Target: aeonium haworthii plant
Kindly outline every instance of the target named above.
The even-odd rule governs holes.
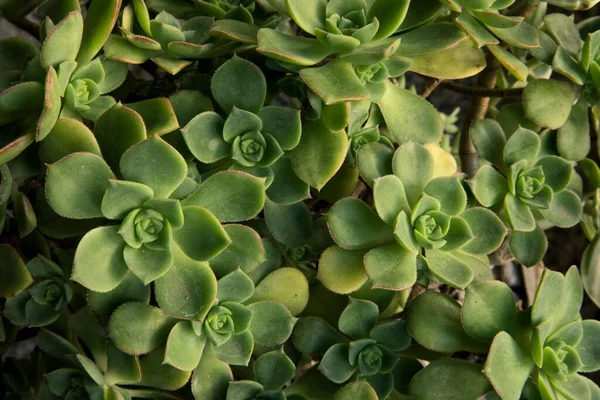
[[[232,380],[232,373],[229,366],[247,366],[254,351],[260,354],[280,347],[291,335],[295,320],[285,306],[278,302],[270,300],[262,300],[256,296],[254,283],[240,268],[217,280],[207,264],[192,260],[178,251],[175,264],[171,270],[155,282],[156,298],[159,308],[140,302],[127,303],[117,309],[110,318],[108,329],[111,338],[120,349],[131,354],[143,354],[150,353],[161,358],[162,363],[188,376],[194,371],[192,390],[197,397],[207,396],[225,396],[228,382]],[[184,285],[193,292],[179,290],[184,279]],[[286,378],[282,385],[290,379]]]
[[[599,393],[598,388],[591,380],[578,373],[596,372],[600,367],[600,356],[592,345],[600,331],[600,324],[595,320],[582,320],[579,314],[583,298],[583,288],[577,267],[572,267],[565,275],[549,270],[544,271],[532,305],[528,310],[521,310],[517,308],[512,290],[503,282],[487,281],[471,285],[466,291],[462,307],[447,295],[429,292],[417,297],[407,311],[406,318],[408,330],[416,341],[432,350],[448,353],[464,350],[487,353],[485,365],[458,364],[446,369],[450,379],[440,380],[438,386],[431,380],[443,370],[428,367],[416,375],[429,375],[429,389],[419,377],[411,383],[411,392],[416,400],[426,399],[434,392],[447,389],[444,385],[451,386],[451,380],[456,379],[467,370],[475,370],[473,383],[468,390],[475,396],[481,396],[493,389],[504,400],[517,400],[523,397],[547,400],[560,398],[571,399],[593,399]],[[447,326],[443,333],[440,328],[442,319]],[[484,375],[490,383],[481,382]],[[561,303],[557,306],[556,298],[561,298]]]
[[[233,168],[267,175],[259,170],[268,169],[283,156],[284,152],[294,149],[299,143],[302,129],[299,110],[276,106],[264,106],[267,89],[265,77],[257,65],[235,56],[217,69],[210,83],[213,96],[219,105],[228,116],[225,120],[217,112],[208,111],[194,117],[182,130],[185,141],[192,154],[202,163],[212,163],[228,158]]]
[[[94,291],[105,292],[115,288],[129,269],[146,284],[165,274],[173,264],[173,252],[176,247],[193,260],[206,261],[216,256],[230,244],[231,240],[216,217],[204,207],[188,203],[183,205],[180,201],[169,197],[186,178],[187,166],[182,156],[158,136],[153,136],[128,149],[120,159],[120,175],[125,179],[119,180],[101,157],[91,153],[74,153],[48,166],[46,192],[49,203],[58,214],[68,218],[78,219],[104,217],[119,222],[119,225],[104,226],[89,231],[79,243],[75,256],[73,279]],[[250,186],[265,186],[261,179],[239,174],[233,179],[250,180]],[[221,175],[211,182],[233,177]],[[160,163],[160,169],[156,169],[156,163]]]
[[[397,352],[404,350],[410,345],[411,341],[403,321],[399,320],[377,323],[379,316],[379,310],[376,304],[367,300],[350,298],[348,304],[340,315],[338,323],[339,332],[322,319],[308,316],[298,319],[291,338],[295,347],[304,354],[311,357],[322,357],[318,365],[318,370],[330,380],[339,384],[344,383],[351,379],[358,381],[365,380],[373,387],[379,398],[387,398],[394,388],[395,369],[398,365],[398,371],[402,370],[405,360],[397,355]]]
[[[544,153],[540,138],[535,132],[522,128],[518,129],[507,139],[500,125],[492,120],[484,120],[475,123],[471,130],[473,141],[481,157],[490,163],[481,166],[476,175],[468,183],[475,198],[485,207],[493,207],[498,204],[498,211],[511,228],[509,243],[512,253],[520,263],[530,266],[540,261],[546,250],[547,245],[545,236],[537,221],[545,220],[553,225],[564,228],[573,226],[580,221],[582,213],[581,201],[578,195],[569,188],[574,168],[572,163],[558,156]],[[503,148],[503,153],[499,152],[498,148]]]
[[[467,195],[458,177],[453,176],[456,168],[440,171],[435,164],[444,165],[445,161],[455,162],[451,156],[438,147],[435,156],[425,147],[409,141],[396,150],[392,163],[393,174],[382,176],[373,181],[374,210],[360,200],[353,198],[345,198],[336,203],[326,215],[332,236],[340,248],[338,256],[322,259],[319,268],[335,269],[347,253],[353,252],[358,257],[364,257],[364,266],[373,287],[395,290],[401,290],[412,286],[417,280],[418,270],[453,287],[464,289],[473,280],[489,275],[488,266],[477,256],[485,256],[500,246],[506,233],[506,228],[497,216],[489,210],[480,207],[466,208]],[[362,226],[359,232],[355,226]]]

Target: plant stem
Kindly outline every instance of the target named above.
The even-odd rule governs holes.
[[[469,177],[474,176],[478,168],[478,156],[470,136],[470,129],[473,122],[484,118],[488,109],[490,98],[483,95],[475,95],[472,100],[463,129],[461,133],[459,147],[459,155],[461,162],[461,170]],[[492,54],[488,52],[487,59],[487,66],[478,78],[478,86],[487,89],[491,89],[495,87],[497,76],[497,72],[501,65]]]
[[[438,79],[432,79],[425,87],[423,91],[420,96],[425,99],[430,96],[433,91],[442,83],[442,80]]]
[[[441,86],[446,89],[460,93],[477,96],[498,97],[517,97],[522,96],[523,88],[502,89],[495,88],[475,87],[462,85],[452,82],[441,82]]]

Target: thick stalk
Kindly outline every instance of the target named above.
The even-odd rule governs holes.
[[[474,96],[468,112],[466,121],[461,132],[459,147],[459,154],[461,162],[461,170],[469,177],[474,176],[478,168],[478,156],[475,148],[472,142],[470,134],[470,129],[473,122],[484,118],[488,109],[490,97],[480,96]],[[493,89],[496,83],[497,74],[500,64],[492,54],[488,52],[487,61],[487,66],[478,78],[478,87],[486,89]]]
[[[520,97],[523,92],[523,88],[511,88],[507,89],[491,88],[476,87],[468,86],[463,85],[452,82],[442,82],[441,86],[446,89],[460,93],[477,96],[500,97]]]

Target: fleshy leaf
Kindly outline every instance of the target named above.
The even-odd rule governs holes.
[[[366,271],[373,288],[380,288],[390,290],[403,290],[413,285],[417,278],[417,273],[416,256],[397,244],[393,244],[386,246],[378,247],[370,251],[365,255],[364,260]]]
[[[281,304],[271,301],[262,301],[248,305],[248,307],[253,313],[249,329],[253,336],[255,343],[265,347],[273,347],[281,345],[290,337],[295,321],[287,309]]]
[[[7,244],[0,244],[0,269],[3,278],[0,282],[0,292],[5,298],[10,298],[17,294],[33,283],[33,279],[27,267],[22,259],[14,248]]]
[[[263,74],[258,67],[250,62],[236,56],[235,56],[217,69],[212,79],[211,88],[214,97],[218,104],[223,108],[225,112],[230,113],[234,106],[250,112],[257,113],[262,107],[264,103],[266,94],[266,82]]]
[[[345,294],[351,293],[359,289],[368,280],[365,270],[363,259],[365,255],[365,250],[345,250],[337,246],[331,246],[322,253],[317,272],[317,279],[329,290],[336,293]]]
[[[305,308],[309,299],[309,285],[307,280],[303,273],[297,269],[288,267],[275,270],[264,278],[257,286],[252,297],[249,301],[249,303],[266,300],[271,300],[283,304],[289,311],[292,316],[298,316]]]
[[[483,372],[490,380],[496,391],[506,400],[517,400],[521,397],[521,393],[524,385],[529,376],[534,364],[529,356],[507,332],[500,332],[494,339],[484,367]]]
[[[570,83],[556,80],[535,80],[527,84],[523,94],[523,105],[527,118],[540,125],[553,129],[559,128],[567,122],[575,95],[575,91]]]
[[[91,60],[101,49],[103,45],[108,38],[116,22],[121,6],[121,0],[111,0],[107,1],[95,0],[88,7],[82,35],[81,47],[77,56],[77,62],[83,64]]]
[[[294,377],[296,368],[291,359],[284,353],[283,349],[279,349],[264,354],[255,361],[253,368],[257,381],[267,390],[277,390]]]
[[[52,66],[56,66],[65,61],[74,61],[79,51],[82,40],[84,26],[81,12],[78,10],[71,12],[61,21],[55,26],[51,30],[46,37],[40,52],[40,61],[43,68],[47,70]]]
[[[252,229],[242,225],[232,224],[224,226],[225,231],[231,240],[231,244],[222,252],[214,258],[210,260],[210,266],[217,276],[223,276],[233,271],[238,267],[243,271],[247,273],[253,270],[266,260],[266,255],[264,247],[259,235]]]
[[[50,67],[47,73],[45,81],[45,90],[43,108],[38,123],[36,131],[36,140],[41,141],[51,132],[59,116],[61,109],[61,89],[58,76],[54,68]]]
[[[181,321],[175,325],[169,334],[166,345],[164,363],[171,365],[176,368],[186,371],[190,371],[196,368],[202,355],[206,341],[206,335],[198,336],[192,327],[192,322],[186,321]]]
[[[102,199],[109,186],[109,180],[116,178],[103,159],[93,153],[74,153],[48,166],[46,181],[46,194],[48,201],[56,213],[67,218],[80,219],[102,217],[101,207]]]
[[[357,199],[351,198],[346,198],[337,202],[326,215],[328,224],[333,238],[342,248],[351,250],[371,247],[393,241],[392,232],[392,228],[386,224],[363,202]],[[359,230],[355,229],[358,225],[362,228]]]
[[[120,349],[130,354],[143,354],[148,353],[165,343],[172,327],[176,324],[176,320],[166,315],[161,309],[142,303],[131,302],[133,303],[127,303],[118,308],[112,315],[109,322],[108,329],[109,336]]]
[[[246,173],[237,171],[226,171],[212,176],[202,183],[195,192],[183,201],[183,205],[194,205],[206,208],[222,222],[234,222],[248,220],[255,217],[263,208],[265,201],[265,178],[258,178]]]
[[[182,228],[178,229],[173,232],[173,237],[183,252],[189,257],[198,261],[207,261],[213,258],[223,251],[231,242],[231,240],[222,226],[214,215],[204,208],[196,206],[183,206],[184,220],[184,224]]]
[[[413,208],[421,196],[425,187],[432,177],[433,171],[433,160],[431,154],[422,146],[412,141],[402,145],[396,150],[393,160],[393,169],[394,173],[403,183],[407,198],[410,206]]]
[[[93,133],[81,122],[77,120],[69,118],[60,118],[55,123],[50,133],[39,146],[40,159],[46,163],[54,163],[70,154],[78,152],[83,152],[92,153],[101,156],[100,148]]]
[[[303,127],[303,131],[300,142],[291,154],[291,161],[293,169],[297,176],[307,184],[320,190],[335,174],[341,167],[346,155],[348,146],[348,140],[344,131],[332,131],[321,121],[306,121]]]
[[[349,336],[356,339],[364,338],[368,337],[370,331],[374,327],[379,316],[379,311],[377,305],[370,301],[351,298],[350,296],[348,305],[341,314],[338,324],[340,331]]]
[[[227,363],[220,360],[214,356],[212,349],[207,348],[204,352],[199,364],[192,377],[191,389],[196,399],[219,400],[226,398],[227,389],[230,381],[233,381],[233,375],[231,370]],[[205,379],[208,375],[212,379]]]
[[[162,139],[155,135],[143,141],[128,149],[122,156],[119,164],[123,176],[128,180],[134,181],[145,184],[153,189],[156,198],[162,198],[167,197],[179,186],[186,176],[187,170],[187,165],[183,157],[171,146]],[[160,169],[153,168],[156,165],[160,165]]]

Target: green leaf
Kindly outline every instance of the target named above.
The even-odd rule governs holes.
[[[511,289],[507,285],[502,282],[496,281],[489,281],[469,286],[466,290],[462,313],[462,319],[465,330],[471,337],[484,342],[491,342],[500,331],[512,332],[517,320],[517,311],[515,303],[515,299]]]
[[[356,371],[357,367],[350,364],[348,359],[349,347],[348,345],[339,343],[334,345],[328,349],[318,367],[319,371],[330,380],[336,383],[342,383],[348,380]]]
[[[279,346],[285,342],[291,335],[295,320],[287,309],[282,304],[271,301],[261,301],[249,305],[248,308],[253,314],[249,328],[250,332],[254,338],[255,343],[267,348]]]
[[[309,298],[309,284],[304,274],[297,269],[286,267],[275,270],[264,278],[257,286],[252,297],[248,303],[252,303],[265,300],[271,300],[280,303],[286,307],[292,316],[297,316],[305,309]]]
[[[149,51],[136,46],[128,41],[127,39],[117,35],[110,35],[104,44],[103,48],[105,55],[108,59],[128,64],[142,64],[150,58],[150,53]]]
[[[54,163],[66,156],[78,152],[92,153],[101,156],[101,151],[94,135],[83,123],[77,120],[69,118],[60,118],[55,123],[49,135],[39,144],[39,154],[42,161],[49,164]]]
[[[490,51],[503,66],[517,79],[522,82],[526,82],[529,74],[529,69],[526,64],[510,53],[498,45],[488,46],[488,48]]]
[[[37,226],[37,218],[32,205],[28,197],[24,195],[19,191],[15,191],[12,196],[13,204],[13,210],[17,219],[17,223],[19,235],[20,238],[23,238],[30,234]]]
[[[155,281],[155,294],[157,302],[164,311],[177,317],[189,319],[203,319],[208,312],[216,297],[217,289],[217,280],[207,264],[193,260],[184,255],[178,247],[174,246],[171,250],[174,254],[174,264],[167,273]]]
[[[598,267],[599,263],[600,249],[600,236],[596,235],[586,249],[583,255],[580,266],[583,285],[587,294],[596,305],[600,304],[600,268]]]
[[[213,351],[216,357],[226,362],[231,365],[248,366],[254,348],[254,344],[252,334],[247,331],[240,333],[234,333],[231,338],[221,345],[213,347]]]
[[[311,90],[328,105],[345,102],[363,100],[369,98],[369,93],[362,82],[357,76],[351,64],[341,59],[337,59],[321,67],[304,69],[300,71],[300,76],[307,86]]]
[[[509,223],[515,232],[516,231],[530,232],[536,228],[536,224],[535,219],[528,205],[515,196],[508,192],[504,200],[504,208]]]
[[[5,298],[10,298],[17,294],[33,283],[33,279],[23,260],[13,247],[7,244],[0,244],[0,271],[3,278],[0,282],[0,292]]]
[[[249,132],[260,132],[262,129],[262,121],[257,115],[251,112],[238,108],[234,106],[228,116],[224,124],[222,136],[225,141],[229,143],[233,142],[235,138]]]
[[[65,61],[74,61],[79,51],[82,40],[84,26],[81,12],[79,10],[70,12],[70,13],[49,31],[40,51],[40,61],[43,69],[47,70],[52,66],[56,66]]]
[[[266,82],[264,76],[258,67],[250,62],[235,56],[218,68],[213,76],[211,84],[211,88],[213,96],[219,105],[223,108],[225,112],[230,113],[234,106],[250,112],[257,113],[262,107],[265,100],[266,92]]]
[[[379,324],[370,331],[369,337],[384,345],[394,351],[399,351],[407,349],[411,343],[411,339],[405,325],[405,321],[401,320],[396,320]]]
[[[367,276],[363,262],[365,254],[365,250],[345,250],[337,246],[331,246],[322,253],[319,261],[317,273],[317,279],[330,291],[341,294],[348,294],[360,289],[367,280]]]
[[[210,260],[210,266],[217,276],[223,276],[233,271],[239,267],[243,271],[247,273],[255,269],[266,260],[266,255],[264,247],[260,237],[254,230],[242,225],[233,224],[224,226],[224,230],[231,240],[231,244],[222,252],[214,258]]]
[[[111,342],[107,342],[106,346],[107,358],[107,369],[104,375],[104,380],[105,384],[110,385],[114,383],[132,384],[140,381],[142,377],[140,364],[137,358],[121,351]]]
[[[433,171],[433,160],[431,154],[426,148],[421,145],[411,141],[400,146],[395,152],[392,165],[394,173],[403,183],[407,198],[410,206],[413,208],[421,196],[425,187],[432,177]]]
[[[283,348],[263,354],[254,363],[253,369],[256,380],[267,390],[275,390],[280,388],[293,378],[294,378],[296,369],[294,364],[290,358],[284,353]]]
[[[594,339],[597,338],[600,333],[600,323],[596,320],[585,320],[581,322],[583,329],[583,338],[577,345],[575,349],[580,357],[583,364],[579,371],[582,372],[593,372],[600,369],[600,347],[598,341]]]
[[[298,25],[302,29],[306,32],[314,35],[316,29],[324,29],[325,13],[327,3],[326,0],[285,0],[287,5],[287,10],[292,18]]]
[[[318,40],[301,36],[295,36],[286,34],[273,29],[263,28],[259,30],[257,38],[258,42],[258,52],[270,58],[286,63],[303,66],[311,66],[319,63],[330,53]]]
[[[344,341],[343,336],[335,329],[323,320],[318,317],[301,317],[296,324],[292,336],[292,341],[295,347],[304,354],[311,356],[318,355],[322,355],[333,345]]]
[[[313,223],[310,209],[305,203],[301,202],[289,205],[281,205],[267,200],[264,211],[265,221],[270,232],[276,240],[288,247],[295,248],[301,247],[305,245],[312,234]]]
[[[498,122],[492,119],[482,119],[474,122],[470,129],[470,133],[473,143],[481,157],[503,171],[506,167],[502,153],[497,150],[500,149],[504,149],[506,142],[506,138],[501,126]]]
[[[438,23],[423,26],[408,32],[400,36],[401,43],[397,53],[404,56],[413,58],[433,55],[451,49],[464,41],[468,41],[468,37],[456,24],[447,22],[440,22]]]
[[[438,200],[441,206],[440,211],[446,214],[453,216],[459,215],[464,209],[466,205],[467,199],[466,193],[457,177],[451,176],[445,176],[443,177],[438,177],[430,181],[424,188],[424,193]]]
[[[356,381],[348,384],[335,393],[333,400],[377,400],[378,397],[375,391],[369,383],[365,381]]]
[[[146,285],[165,274],[170,269],[173,264],[173,257],[170,250],[156,249],[152,249],[146,246],[142,246],[137,248],[126,246],[123,253],[124,260],[130,270]]]
[[[300,111],[289,108],[273,106],[268,106],[262,108],[258,114],[262,122],[262,132],[272,135],[277,141],[283,150],[291,150],[297,146],[300,141],[302,130]]]
[[[412,72],[438,79],[448,80],[451,79],[463,79],[479,74],[486,66],[485,54],[481,49],[477,49],[473,43],[465,38],[454,46],[441,52],[431,55],[421,56],[413,59],[413,63],[410,69]]]
[[[410,208],[402,182],[396,175],[389,175],[375,179],[373,183],[373,191],[374,205],[379,216],[389,225],[394,225],[396,218],[401,211],[405,211],[406,213],[410,213]]]
[[[410,287],[415,283],[417,276],[416,256],[397,244],[393,244],[386,246],[378,247],[370,251],[365,255],[364,262],[366,271],[373,288],[378,288],[390,290],[402,290]]]
[[[386,38],[396,32],[406,17],[409,7],[410,1],[404,0],[399,2],[388,0],[375,0],[370,6],[367,17],[370,20],[376,17],[379,22],[379,29],[373,39],[374,40]]]
[[[427,400],[434,398],[441,400],[468,399],[474,399],[481,398],[487,393],[493,390],[489,382],[481,372],[481,366],[464,360],[452,359],[444,359],[431,362],[428,366],[417,373],[411,381],[409,386],[411,397],[415,400]]]
[[[495,168],[487,164],[481,166],[474,177],[466,181],[469,185],[473,194],[479,203],[486,207],[490,207],[501,201],[508,192],[508,188],[506,178],[497,172]]]
[[[234,381],[230,383],[227,392],[227,399],[232,400],[239,400],[247,398],[252,398],[259,395],[263,394],[264,389],[262,385],[256,382],[248,380],[241,380],[239,381]]]
[[[492,35],[468,12],[462,12],[459,17],[457,17],[455,21],[472,40],[477,46],[479,48],[486,46],[493,52],[493,46],[499,43],[497,39]]]
[[[522,128],[518,128],[510,137],[506,143],[503,153],[504,162],[508,167],[522,160],[526,160],[528,166],[533,166],[536,160],[541,144],[539,136],[534,132],[530,130]]]
[[[137,355],[148,353],[157,348],[165,343],[171,330],[177,321],[164,313],[161,309],[142,303],[133,302],[127,303],[118,308],[111,316],[108,327],[108,335],[120,349],[129,354]]]
[[[573,20],[566,15],[555,13],[544,16],[544,29],[556,42],[560,46],[566,49],[570,53],[576,55],[580,50],[580,42],[579,33]]]
[[[122,219],[126,217],[128,213],[137,208],[140,208],[146,202],[152,199],[154,194],[151,188],[145,185],[135,182],[114,180],[110,180],[109,185],[104,195],[101,206],[103,216],[110,219]]]
[[[226,398],[227,389],[229,384],[233,379],[232,371],[228,365],[214,356],[212,349],[208,348],[204,352],[199,364],[192,377],[191,391],[196,399],[219,400]],[[206,379],[209,375],[212,379]]]
[[[227,157],[231,155],[231,145],[223,139],[223,131],[224,121],[218,114],[209,111],[200,114],[193,118],[182,130],[182,134],[189,149],[194,156],[199,160],[205,163],[211,163]]]
[[[372,187],[374,179],[387,175],[392,174],[392,169],[393,149],[383,144],[377,143],[367,143],[359,148],[357,155],[357,164],[360,174],[365,182]]]
[[[577,194],[570,190],[564,190],[554,194],[550,208],[546,210],[540,210],[543,216],[551,223],[562,228],[567,228],[575,225],[580,221],[582,214],[581,200]]]
[[[257,44],[257,36],[259,29],[257,26],[240,21],[224,19],[226,20],[217,20],[212,26],[209,34],[223,37],[246,44]]]
[[[560,157],[550,155],[552,156],[546,156],[541,158],[537,161],[536,166],[541,166],[544,173],[544,183],[552,189],[554,193],[560,192],[568,186],[573,174],[573,166],[571,163]]]
[[[458,289],[464,290],[474,277],[473,271],[463,262],[446,251],[430,249],[426,251],[426,259],[429,270],[439,280],[449,285]]]
[[[118,226],[96,228],[90,231],[84,236],[78,245],[73,264],[73,268],[72,279],[81,284],[88,289],[99,292],[107,292],[113,289],[118,285],[128,272],[128,268],[123,257],[123,251],[125,247],[125,243],[118,231]]]
[[[273,164],[270,167],[274,175],[273,181],[269,186],[266,192],[269,199],[274,202],[280,204],[291,204],[296,203],[305,199],[310,198],[310,186],[298,178],[293,169],[290,157],[283,156]]]
[[[148,136],[157,135],[163,135],[179,128],[179,124],[173,108],[170,101],[165,98],[156,98],[152,99],[146,100],[128,104],[127,107],[137,112],[142,118],[145,124],[147,133]]]
[[[44,87],[40,82],[23,82],[10,87],[0,93],[0,124],[5,124],[19,119],[25,113],[41,110],[43,103],[45,94]]]
[[[538,124],[553,129],[558,129],[566,123],[570,115],[572,104],[576,94],[571,84],[567,82],[552,80],[535,80],[528,83],[523,94],[523,105],[526,117]]]
[[[237,171],[227,171],[213,175],[201,184],[196,191],[183,201],[183,205],[194,205],[206,208],[222,222],[232,222],[248,220],[254,218],[262,209],[265,202],[265,178],[258,178],[246,173]]]
[[[77,56],[77,63],[83,64],[89,61],[101,50],[103,45],[108,38],[116,22],[121,6],[121,0],[117,0],[101,1],[97,0],[92,2],[88,7],[82,36],[81,47]]]
[[[340,168],[345,159],[348,147],[348,140],[344,131],[333,132],[323,122],[324,121],[307,121],[304,123],[302,136],[299,145],[291,152],[291,159],[292,167],[297,176],[307,184],[320,190],[335,174]]]
[[[369,336],[369,332],[373,329],[379,316],[379,310],[376,304],[370,301],[349,297],[349,303],[340,316],[338,324],[339,330],[343,333],[355,339],[365,338]]]
[[[176,324],[170,332],[167,340],[165,352],[164,363],[171,365],[176,368],[185,371],[191,371],[196,368],[202,355],[206,341],[206,336],[202,335],[198,336],[192,327],[193,322],[185,321],[181,321]]]
[[[490,26],[486,26],[495,36],[510,45],[521,48],[536,48],[540,47],[539,35],[537,29],[525,21],[524,21],[513,27],[505,28],[501,28]]]
[[[229,302],[243,303],[251,297],[254,292],[254,284],[246,274],[241,269],[237,269],[232,272],[219,279],[217,283],[217,298],[218,303]]]
[[[48,165],[48,170],[46,178],[46,195],[49,203],[56,213],[67,218],[80,219],[102,217],[101,204],[104,193],[108,188],[110,179],[115,179],[114,175],[103,159],[93,153],[74,153],[53,164]]]
[[[533,362],[528,354],[522,349],[508,333],[504,332],[500,332],[493,340],[483,371],[501,397],[506,400],[516,400],[520,399],[523,387],[531,372],[534,366]]]
[[[587,104],[583,101],[579,101],[572,109],[568,119],[564,125],[560,129],[557,135],[557,147],[560,155],[570,161],[581,161],[586,157],[590,149],[590,129],[587,110],[588,110]]]
[[[502,222],[499,217],[495,215],[492,211],[479,207],[475,207],[465,211],[461,216],[468,224],[473,234],[473,239],[460,249],[463,251],[472,254],[488,254],[500,247],[507,232],[507,229]]]
[[[87,295],[88,303],[97,315],[104,317],[108,317],[113,311],[121,305],[127,302],[134,301],[145,303],[149,303],[150,297],[150,286],[145,286],[133,273],[128,271],[116,288],[108,292],[104,293],[88,291]]]
[[[378,104],[387,126],[392,136],[398,143],[402,144],[408,141],[413,141],[422,144],[432,142],[440,142],[443,129],[442,122],[439,114],[431,104],[417,95],[388,82],[383,97],[379,100]]]
[[[213,258],[222,252],[231,242],[231,240],[222,226],[214,215],[204,208],[197,206],[183,206],[184,222],[183,227],[173,231],[173,238],[184,253],[189,257],[197,261],[207,261]]]
[[[165,347],[159,347],[140,359],[140,364],[142,376],[142,380],[136,384],[140,386],[151,387],[172,391],[179,389],[189,381],[191,373],[188,371],[183,371],[163,363],[164,359]],[[152,393],[154,397],[157,394]]]
[[[43,107],[38,123],[36,131],[36,141],[42,141],[52,130],[59,116],[61,109],[61,89],[57,74],[54,68],[50,67],[47,73],[45,81],[45,91]]]
[[[392,228],[386,224],[363,202],[354,198],[346,198],[337,202],[326,215],[328,225],[332,236],[338,245],[344,249],[353,250],[371,247],[387,243],[393,241],[392,232]],[[359,230],[355,229],[358,225],[362,228]]]
[[[127,180],[134,181],[145,184],[153,189],[156,198],[166,198],[179,186],[186,176],[187,170],[187,165],[183,157],[170,145],[158,136],[154,135],[130,148],[122,155],[119,166],[123,175]],[[150,166],[159,164],[161,167],[159,172]]]
[[[462,325],[460,313],[461,309],[460,305],[450,297],[440,293],[430,292],[425,292],[414,299],[406,311],[405,318],[407,328],[413,338],[421,345],[431,350],[444,353],[453,353],[457,351],[475,351],[482,346],[466,334]]]

